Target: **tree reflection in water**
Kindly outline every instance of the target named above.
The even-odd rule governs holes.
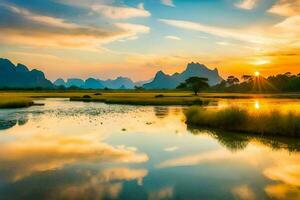
[[[155,106],[154,109],[155,116],[158,118],[164,118],[168,116],[169,114],[169,107],[165,106]]]
[[[285,137],[256,135],[252,135],[241,133],[236,133],[210,129],[204,129],[188,126],[188,130],[194,135],[205,134],[209,135],[214,138],[217,139],[220,144],[225,147],[229,150],[233,152],[243,150],[247,147],[249,143],[253,141],[254,142],[260,143],[273,149],[274,150],[285,149],[289,151],[290,152],[299,152],[300,150],[300,141],[296,139],[293,139]]]

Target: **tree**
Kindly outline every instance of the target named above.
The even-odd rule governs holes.
[[[141,86],[134,86],[134,89],[137,90],[143,90],[145,89]]]
[[[195,95],[197,95],[201,89],[208,88],[209,86],[207,82],[208,82],[208,80],[207,78],[195,77],[191,77],[186,80],[185,81],[185,82],[180,84],[177,88],[178,89],[189,89],[193,91]]]
[[[251,75],[243,75],[242,78],[244,81],[244,82],[248,82],[253,80],[253,76]]]
[[[229,86],[231,86],[239,83],[240,82],[239,79],[234,76],[230,76],[227,78],[227,82]]]

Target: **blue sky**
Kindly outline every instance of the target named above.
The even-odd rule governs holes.
[[[135,80],[141,80],[151,78],[159,69],[169,73],[183,70],[188,62],[196,61],[205,64],[211,68],[217,67],[223,76],[248,74],[258,70],[266,75],[289,71],[296,73],[299,68],[299,62],[300,32],[297,27],[300,23],[300,0],[294,0],[129,0],[31,0],[0,0],[0,36],[1,42],[0,55],[13,61],[23,63],[31,67],[42,69],[50,79],[74,77],[80,77],[113,78],[120,75],[129,77]]]

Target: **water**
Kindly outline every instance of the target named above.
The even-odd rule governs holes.
[[[0,199],[101,199],[135,199],[139,200],[180,199],[190,200],[198,199],[300,199],[300,150],[299,139],[252,137],[245,135],[187,128],[184,122],[183,107],[124,106],[95,103],[70,102],[65,99],[48,99],[39,101],[46,106],[25,109],[5,110],[0,110]],[[222,100],[210,106],[221,107],[227,106],[232,104],[247,107],[254,110],[271,108],[296,109],[300,105],[298,100],[276,100],[272,99],[260,100]]]

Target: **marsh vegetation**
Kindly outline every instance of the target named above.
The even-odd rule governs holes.
[[[208,127],[215,128],[228,131],[233,131],[266,135],[270,135],[291,136],[300,137],[300,114],[294,111],[282,112],[278,110],[263,111],[251,112],[245,108],[237,107],[230,107],[219,110],[217,109],[209,109],[195,106],[190,108],[185,112],[186,120],[187,124],[195,126],[204,127]]]
[[[9,98],[1,98],[0,101],[0,108],[21,108],[28,107],[34,105],[34,104],[33,100],[28,98],[15,97],[11,97]]]

